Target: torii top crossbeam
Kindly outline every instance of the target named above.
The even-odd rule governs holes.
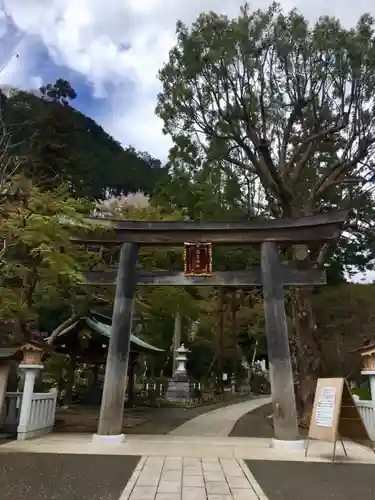
[[[107,245],[117,245],[127,242],[133,242],[141,245],[152,246],[180,245],[187,241],[198,243],[210,241],[212,243],[224,245],[231,245],[238,244],[242,246],[250,245],[268,241],[287,244],[307,243],[313,241],[324,241],[335,240],[341,232],[344,223],[348,215],[348,211],[335,212],[303,217],[260,220],[241,222],[194,221],[128,221],[104,218],[90,218],[99,224],[112,229],[106,232],[91,231],[80,237],[73,238],[75,242],[80,243]]]

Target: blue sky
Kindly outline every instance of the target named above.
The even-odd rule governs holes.
[[[162,134],[162,123],[154,114],[157,94],[160,89],[157,72],[168,58],[168,52],[175,42],[175,25],[178,18],[189,24],[203,11],[213,10],[232,16],[237,15],[243,0],[123,0],[0,0],[5,16],[0,17],[0,63],[16,51],[20,52],[20,59],[9,64],[7,70],[0,72],[0,82],[23,87],[35,86],[40,81],[47,83],[59,76],[70,81],[78,92],[77,107],[99,121],[106,130],[124,145],[131,144],[162,160],[166,158],[171,144],[170,139]],[[311,19],[324,14],[337,15],[344,23],[349,24],[365,11],[375,12],[374,4],[368,0],[342,0],[328,3],[324,0],[280,0],[281,4],[287,9],[298,7]],[[256,8],[269,6],[270,0],[254,0],[250,3]],[[17,34],[24,35],[18,45]]]
[[[64,79],[68,80],[77,93],[77,98],[74,102],[74,106],[76,107],[85,114],[89,115],[96,114],[98,117],[106,109],[107,105],[106,99],[95,99],[93,95],[93,88],[84,75],[65,66],[59,66],[55,64],[53,59],[43,45],[41,45],[38,60],[35,65],[35,73],[41,77],[44,83],[53,83],[59,78],[63,77]]]

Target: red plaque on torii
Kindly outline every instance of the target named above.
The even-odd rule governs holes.
[[[212,243],[199,243],[186,242],[184,245],[184,276],[212,276]]]

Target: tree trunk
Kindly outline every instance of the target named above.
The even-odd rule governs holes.
[[[293,296],[293,308],[295,328],[294,334],[291,338],[291,346],[296,370],[295,371],[296,399],[301,424],[304,425],[308,424],[312,409],[317,380],[321,376],[322,370],[322,357],[320,341],[318,337],[314,314],[312,308],[312,287],[296,287]]]
[[[64,397],[64,406],[68,406],[69,408],[72,404],[73,400],[73,391],[75,380],[75,372],[77,365],[77,361],[75,356],[71,356],[69,362],[67,366],[67,373],[65,390],[66,390]]]
[[[19,374],[18,367],[19,363],[16,361],[10,361],[9,364],[9,371],[7,381],[6,392],[17,392],[19,383]]]

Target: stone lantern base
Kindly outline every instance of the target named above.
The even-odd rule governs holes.
[[[187,372],[178,373],[177,370],[169,381],[167,390],[165,396],[166,399],[171,402],[175,402],[186,403],[194,397],[194,380],[190,378]]]

